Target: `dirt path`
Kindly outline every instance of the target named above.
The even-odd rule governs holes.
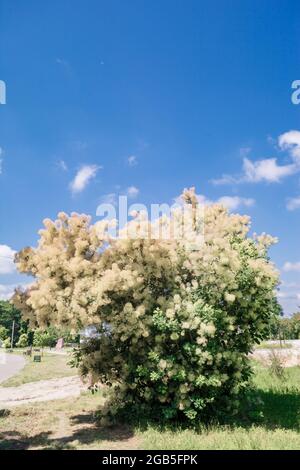
[[[25,366],[26,362],[25,358],[21,356],[8,353],[7,353],[0,351],[0,383],[15,375]]]
[[[64,378],[47,380],[29,383],[16,387],[0,387],[0,408],[11,407],[30,403],[60,399],[74,396],[75,397],[79,396],[81,392],[86,389],[86,386],[82,384],[81,380],[77,377],[66,377]]]

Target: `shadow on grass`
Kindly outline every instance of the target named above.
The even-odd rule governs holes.
[[[9,431],[0,433],[0,450],[25,450],[32,446],[38,446],[42,445],[49,439],[50,433],[48,432],[39,433],[31,438],[28,438],[24,435],[16,431]]]
[[[111,427],[100,427],[95,412],[94,413],[80,414],[69,417],[69,427],[65,436],[57,437],[51,432],[41,432],[29,437],[16,431],[9,431],[0,433],[0,450],[25,450],[31,448],[41,448],[47,450],[80,448],[81,445],[97,444],[98,449],[106,441],[122,443],[134,437],[134,429],[138,427],[142,431],[150,427],[155,428],[159,431],[179,431],[189,428],[184,423],[180,423],[164,426],[154,422],[138,421],[132,422],[128,425],[122,424]],[[254,411],[263,410],[263,417],[258,421],[249,416],[249,410],[244,407],[241,414],[225,422],[215,422],[196,428],[195,431],[201,432],[205,426],[217,425],[226,425],[233,428],[238,427],[247,429],[256,424],[268,430],[283,429],[300,432],[300,395],[297,388],[293,389],[289,387],[285,389],[256,390],[253,396],[260,398],[264,403]]]
[[[15,431],[0,432],[0,450],[26,450],[30,448],[41,448],[44,450],[75,449],[81,445],[87,445],[96,443],[99,448],[104,441],[117,442],[126,441],[134,436],[134,432],[130,427],[125,425],[105,428],[99,426],[94,413],[89,414],[75,415],[70,417],[71,428],[62,437],[56,437],[51,431],[38,433],[31,436]],[[83,427],[78,429],[72,430],[72,425],[82,425]]]
[[[285,389],[272,389],[264,390],[260,389],[250,390],[241,406],[239,413],[235,415],[216,418],[211,419],[210,417],[204,418],[201,423],[194,426],[185,422],[178,422],[170,424],[162,424],[155,420],[150,422],[145,420],[134,421],[130,421],[133,427],[137,428],[141,431],[145,431],[150,427],[155,428],[158,432],[170,431],[174,432],[187,429],[192,429],[196,432],[200,433],[206,430],[210,430],[215,427],[224,427],[249,429],[254,426],[259,426],[268,430],[282,429],[300,432],[300,394],[297,388],[288,387]]]
[[[300,395],[299,390],[287,389],[285,392],[272,390],[266,391],[259,391],[259,395],[263,402],[263,421],[262,425],[271,429],[280,428],[300,432]]]

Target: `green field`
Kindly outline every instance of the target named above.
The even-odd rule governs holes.
[[[18,374],[10,378],[1,384],[2,387],[9,387],[18,386],[26,383],[55,378],[59,378],[69,376],[76,375],[76,369],[72,368],[68,365],[70,358],[66,355],[61,355],[44,352],[40,362],[33,362],[33,358],[26,357],[26,365]],[[20,350],[15,352],[20,354]]]
[[[288,342],[274,343],[263,342],[256,346],[256,349],[268,349],[272,350],[276,349],[290,349],[293,347],[291,343]]]
[[[203,426],[196,430],[176,428],[160,429],[151,425],[147,427],[135,426],[116,426],[112,428],[100,428],[95,411],[105,402],[101,392],[94,395],[86,391],[81,397],[17,407],[11,410],[1,410],[0,415],[0,449],[131,449],[135,448],[164,450],[173,449],[300,449],[300,367],[289,368],[282,379],[277,378],[267,369],[256,363],[254,381],[258,397],[263,403],[259,406],[263,414],[259,423],[243,416],[237,417],[235,423],[230,425],[217,425]]]

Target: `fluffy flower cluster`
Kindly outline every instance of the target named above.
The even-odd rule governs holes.
[[[278,273],[267,257],[268,246],[277,240],[265,235],[252,238],[248,236],[250,221],[246,216],[232,215],[221,205],[205,207],[199,225],[197,215],[198,208],[196,194],[193,189],[183,192],[183,202],[190,208],[188,230],[184,237],[167,239],[148,235],[158,231],[156,227],[172,229],[176,220],[182,222],[177,212],[153,224],[139,213],[123,230],[141,233],[140,237],[121,237],[113,240],[109,234],[109,223],[103,221],[92,225],[89,216],[60,213],[56,221],[45,220],[37,249],[26,248],[17,255],[17,265],[20,271],[35,276],[36,282],[25,293],[16,292],[14,302],[33,323],[42,326],[53,325],[70,327],[76,330],[88,325],[97,325],[100,335],[84,343],[77,356],[83,374],[90,374],[95,382],[100,381],[113,389],[113,398],[107,405],[107,413],[113,415],[135,409],[166,419],[185,417],[193,420],[212,413],[227,412],[236,405],[239,392],[247,382],[250,372],[247,356],[254,343],[260,341],[266,333],[270,319],[276,310],[275,289],[278,282]]]

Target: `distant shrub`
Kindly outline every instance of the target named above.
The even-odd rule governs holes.
[[[54,347],[56,344],[58,338],[55,330],[50,328],[49,328],[45,330],[39,329],[34,331],[33,344],[33,346],[38,347]]]
[[[24,334],[21,334],[17,343],[16,344],[17,347],[20,348],[26,348],[28,345],[28,337],[26,333],[22,333]]]
[[[8,329],[3,326],[0,326],[0,340],[4,341],[8,336],[9,338],[9,333]]]
[[[269,337],[272,339],[283,340],[300,339],[300,313],[298,312],[289,317],[276,318],[271,322],[270,327],[270,332]]]
[[[62,329],[52,326],[48,327],[34,330],[33,345],[37,347],[55,347],[59,338],[63,338],[65,344],[70,343],[76,343],[76,334],[72,334],[71,331],[66,328]]]
[[[7,349],[9,349],[11,346],[11,340],[12,339],[8,338],[4,340],[2,344],[3,347]]]
[[[284,380],[286,376],[284,367],[282,359],[278,353],[273,350],[269,353],[269,358],[270,364],[269,368],[271,375],[274,375],[277,379],[282,380]]]

